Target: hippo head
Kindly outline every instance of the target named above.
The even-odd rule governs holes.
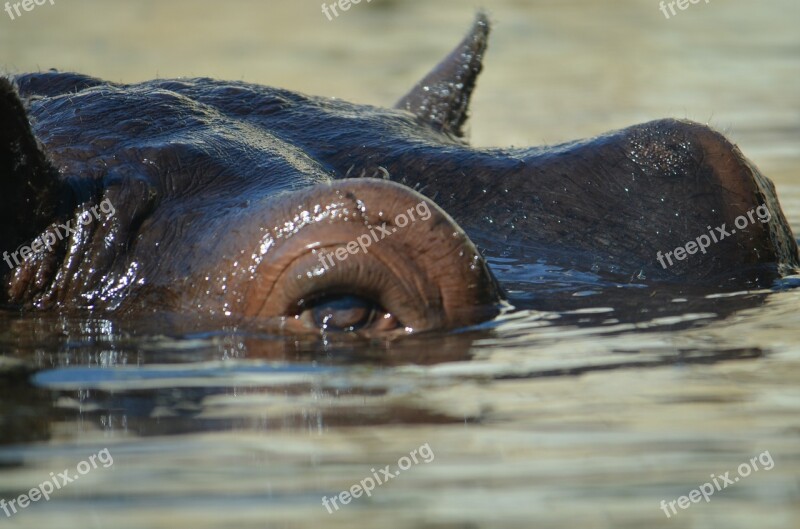
[[[186,314],[291,333],[351,331],[366,335],[455,328],[486,320],[499,312],[501,292],[479,252],[456,222],[431,199],[393,180],[420,179],[420,171],[436,172],[436,167],[389,171],[364,148],[365,156],[378,169],[372,174],[333,165],[329,152],[359,157],[360,146],[347,139],[368,132],[378,141],[390,146],[396,137],[433,144],[459,144],[448,132],[420,121],[415,114],[402,110],[376,109],[253,85],[200,79],[155,81],[123,86],[85,76],[52,71],[0,80],[0,171],[5,197],[1,213],[5,305],[42,310],[82,310]],[[437,120],[458,113],[461,121],[471,84],[442,108],[429,108]],[[417,88],[401,105],[424,104],[410,99],[424,91]],[[480,62],[465,77],[472,84]],[[465,75],[461,70],[452,76],[455,83]]]
[[[659,120],[590,139],[546,148],[476,150],[463,141],[462,129],[487,42],[488,21],[480,14],[466,38],[392,109],[371,107],[252,84],[204,79],[169,79],[122,85],[74,73],[45,72],[0,79],[0,156],[3,304],[30,310],[90,310],[129,315],[185,315],[198,322],[212,320],[296,334],[347,331],[367,336],[467,326],[494,317],[503,306],[503,294],[481,255],[602,275],[616,284],[655,281],[717,285],[764,283],[798,268],[798,248],[778,203],[773,186],[729,141],[708,127],[687,121]]]

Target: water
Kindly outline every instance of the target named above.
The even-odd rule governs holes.
[[[0,513],[0,527],[120,528],[305,527],[669,527],[790,528],[800,526],[800,327],[798,278],[790,278],[767,290],[744,292],[626,288],[602,284],[597,278],[497,258],[490,264],[509,286],[518,309],[496,321],[465,332],[362,346],[345,341],[303,342],[225,330],[195,335],[166,335],[154,322],[48,316],[1,316],[0,339],[0,497],[8,501],[65,470],[78,476],[81,462],[107,448],[114,464],[101,464],[12,517]],[[471,138],[476,145],[551,144],[665,116],[688,117],[723,129],[775,183],[790,224],[800,227],[800,4],[792,0],[701,2],[665,20],[656,1],[507,1],[487,2],[495,27],[485,70],[472,103]],[[458,0],[363,2],[329,22],[316,2],[59,2],[38,6],[15,21],[0,17],[0,64],[15,72],[53,67],[82,71],[117,81],[188,75],[242,79],[372,104],[390,105],[457,41],[468,26],[475,6]],[[406,456],[427,444],[432,455],[329,515],[323,502]],[[740,480],[668,518],[660,507],[727,473]],[[746,477],[738,474],[741,463],[759,468]]]

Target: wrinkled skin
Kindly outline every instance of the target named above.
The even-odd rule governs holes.
[[[489,25],[481,15],[463,42],[392,109],[369,107],[250,84],[206,79],[158,80],[124,86],[73,73],[44,72],[0,79],[0,175],[3,191],[1,251],[12,252],[71,220],[74,232],[10,269],[3,263],[3,304],[28,310],[93,310],[124,314],[181,314],[294,334],[344,330],[368,336],[466,326],[493,318],[502,308],[503,293],[475,245],[485,254],[594,272],[621,282],[662,282],[710,285],[765,285],[798,267],[798,249],[770,182],[723,136],[704,125],[672,119],[646,123],[591,139],[547,148],[473,149],[462,140],[462,129],[486,46]],[[761,205],[769,209],[770,217],[666,268],[656,257],[726,223],[729,230],[737,217]],[[327,267],[321,258],[381,227],[389,235]],[[431,216],[400,226],[397,217],[423,207]],[[85,224],[78,222],[104,202],[114,207]]]

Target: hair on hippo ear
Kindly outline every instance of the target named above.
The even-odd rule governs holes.
[[[419,121],[430,126],[435,130],[458,137],[463,137],[462,128],[468,117],[468,108],[472,92],[482,68],[483,56],[487,46],[490,25],[485,13],[479,12],[469,33],[456,48],[395,105],[395,108],[406,110],[414,114]]]
[[[12,250],[22,243],[33,238],[63,212],[69,192],[59,179],[57,171],[47,159],[43,149],[32,133],[24,105],[10,80],[0,76],[0,191],[0,252]]]

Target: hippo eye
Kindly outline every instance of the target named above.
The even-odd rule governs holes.
[[[337,295],[324,297],[306,304],[307,307],[300,316],[309,323],[313,323],[314,327],[330,332],[355,332],[377,326],[386,329],[397,325],[393,317],[389,314],[379,305],[372,301],[361,297],[350,295]]]

